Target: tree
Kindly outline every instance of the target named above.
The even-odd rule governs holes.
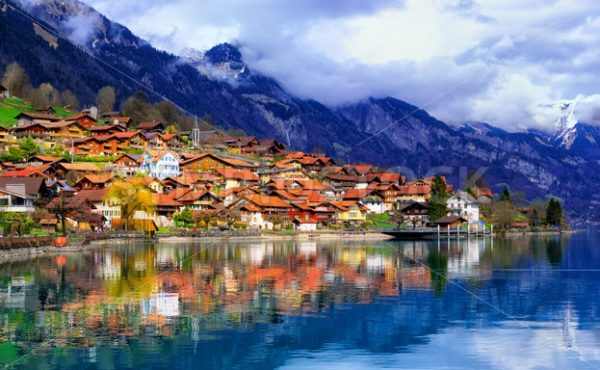
[[[279,213],[272,213],[266,215],[266,220],[272,223],[274,227],[275,230],[276,226],[282,227],[288,220],[285,216]]]
[[[537,209],[533,208],[530,215],[528,224],[532,227],[536,227],[540,226],[541,222],[538,211]]]
[[[447,186],[445,182],[440,175],[434,177],[432,186],[431,187],[431,197],[430,202],[429,217],[431,221],[437,220],[447,215],[447,198],[448,200]]]
[[[561,205],[559,201],[553,198],[551,198],[546,213],[546,220],[549,225],[560,226],[562,225],[563,213]]]
[[[199,211],[194,217],[196,223],[204,223],[204,224],[207,230],[210,226],[210,222],[214,219],[215,215],[213,211]]]
[[[177,226],[188,227],[192,227],[195,223],[195,219],[194,219],[192,211],[190,207],[184,207],[181,211],[175,214],[173,218],[174,221]]]
[[[39,154],[40,150],[36,142],[30,137],[25,137],[17,141],[17,146],[13,146],[9,147],[7,151],[1,154],[0,153],[0,158],[4,161],[17,162],[26,160],[37,154]]]
[[[143,179],[138,177],[133,177],[127,180],[114,180],[108,188],[104,199],[107,203],[119,206],[121,211],[121,218],[124,224],[124,229],[128,230],[130,222],[137,211],[142,211],[149,215],[154,212],[156,203],[152,193],[144,184]]]
[[[61,97],[61,104],[66,107],[69,107],[73,109],[78,109],[79,105],[79,101],[76,96],[75,96],[71,90],[66,90],[62,92]]]
[[[226,223],[229,229],[231,230],[232,226],[239,220],[241,219],[241,214],[239,210],[235,209],[224,209],[219,213],[219,217],[222,221]]]
[[[9,89],[10,95],[25,98],[30,88],[29,81],[29,77],[26,72],[17,62],[13,62],[7,66],[4,75],[2,79],[2,85]]]
[[[98,92],[96,98],[96,104],[99,112],[104,113],[113,111],[115,106],[116,98],[115,89],[111,86],[103,86]]]
[[[165,132],[171,134],[175,134],[179,132],[179,131],[178,127],[174,124],[170,124],[172,125],[167,126]]]
[[[55,102],[55,91],[53,86],[49,83],[42,83],[39,87],[31,91],[28,98],[34,107],[38,107],[48,105]]]
[[[512,204],[511,194],[508,188],[506,186],[501,194],[500,199],[501,202],[506,202],[504,201],[511,202]]]
[[[503,231],[510,229],[514,220],[518,213],[513,204],[508,201],[501,201],[493,203],[492,208],[492,221],[494,225],[498,230]]]

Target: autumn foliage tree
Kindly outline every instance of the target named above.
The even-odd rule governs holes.
[[[133,177],[126,180],[119,180],[113,181],[107,190],[104,200],[111,205],[119,205],[121,212],[121,217],[125,230],[129,230],[129,225],[137,211],[142,211],[149,215],[154,212],[156,204],[152,192],[145,185],[142,178],[137,177]]]

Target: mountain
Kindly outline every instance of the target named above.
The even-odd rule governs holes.
[[[332,108],[313,100],[300,99],[289,92],[274,79],[254,71],[246,65],[238,47],[223,43],[207,51],[187,50],[178,56],[157,50],[123,26],[111,21],[88,6],[76,0],[38,0],[25,2],[24,7],[11,1],[0,9],[0,69],[16,60],[27,70],[34,84],[49,81],[60,90],[69,89],[77,93],[81,102],[92,104],[97,90],[106,85],[115,85],[120,101],[143,87],[133,81],[140,81],[151,88],[150,97],[157,100],[164,96],[197,116],[210,115],[215,122],[226,129],[241,128],[247,133],[263,137],[275,137],[294,149],[305,150],[321,149],[339,160],[358,162],[363,161],[396,168],[409,176],[422,176],[442,172],[458,186],[468,170],[484,168],[487,183],[498,192],[507,184],[516,189],[523,189],[529,198],[551,194],[564,198],[573,215],[583,219],[594,219],[600,215],[599,130],[594,126],[568,120],[553,134],[538,132],[511,133],[484,123],[473,122],[457,127],[452,127],[410,104],[390,97],[366,99],[353,104]],[[21,8],[44,26],[39,26],[19,13]],[[54,32],[71,41],[54,37]]]

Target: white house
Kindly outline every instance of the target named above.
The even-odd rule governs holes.
[[[35,210],[34,204],[35,198],[26,194],[24,185],[18,185],[7,185],[7,189],[0,189],[0,211],[5,212],[16,212],[20,213],[29,212],[34,212]]]
[[[296,230],[301,231],[316,231],[317,229],[317,223],[312,220],[307,220],[300,218],[298,218],[293,220],[293,224],[294,224]]]
[[[162,180],[168,177],[176,177],[180,175],[179,159],[177,155],[170,151],[164,151],[153,154],[147,151],[143,155],[143,159],[140,168],[141,170],[146,172],[151,176]]]
[[[480,221],[480,217],[479,202],[472,196],[468,193],[464,191],[459,190],[454,193],[447,201],[448,212],[448,216],[459,216],[464,218],[470,223],[477,223]]]

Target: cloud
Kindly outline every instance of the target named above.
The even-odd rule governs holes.
[[[528,127],[550,128],[555,124],[536,107],[559,100],[596,96],[600,83],[600,65],[596,62],[600,56],[600,4],[594,0],[571,1],[567,0],[397,0],[365,1],[360,0],[296,1],[272,0],[235,0],[219,2],[136,0],[85,0],[114,20],[121,22],[158,47],[173,52],[189,47],[204,50],[222,42],[232,42],[241,45],[245,60],[252,69],[273,76],[292,92],[305,98],[313,98],[330,105],[338,105],[372,96],[393,96],[417,105],[423,105],[433,114],[452,123],[459,123],[467,120],[486,121],[509,130],[518,130]],[[589,98],[590,111],[596,111],[596,99]]]

